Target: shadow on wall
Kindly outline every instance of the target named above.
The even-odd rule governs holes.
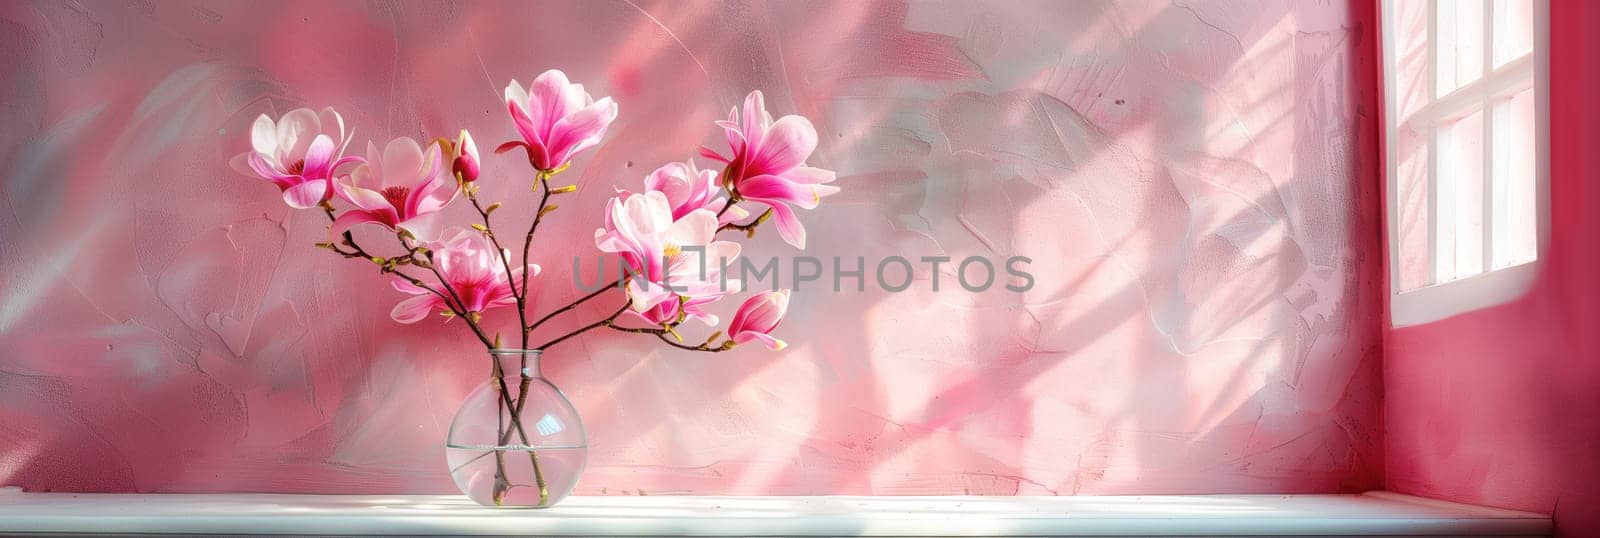
[[[543,229],[535,259],[546,268],[536,303],[546,310],[573,298],[571,253],[587,254],[609,186],[632,188],[651,168],[721,141],[712,123],[751,88],[765,91],[774,114],[800,113],[814,120],[822,140],[814,164],[839,171],[844,192],[806,214],[811,255],[868,263],[867,291],[831,292],[828,278],[798,289],[782,335],[794,345],[783,353],[687,354],[616,334],[585,336],[551,352],[546,372],[576,400],[591,433],[591,462],[580,494],[1017,494],[1352,491],[1378,487],[1377,264],[1371,13],[1294,2],[1230,5],[1075,3],[1067,4],[619,4],[313,5],[277,7],[173,3],[139,7],[11,4],[3,7],[6,92],[0,143],[8,158],[0,239],[0,483],[36,490],[173,491],[452,492],[439,447],[453,409],[489,365],[457,326],[396,326],[385,316],[397,297],[363,268],[310,248],[325,227],[319,215],[288,212],[265,185],[232,175],[225,167],[253,116],[301,106],[337,106],[363,139],[435,135],[469,127],[484,145],[512,137],[497,88],[554,66],[622,104],[608,143],[569,173],[583,187]],[[1029,256],[1037,285],[1025,294],[962,291],[953,264],[920,267],[908,292],[873,290],[871,265],[889,256]],[[506,201],[507,230],[526,226],[525,165],[497,158],[485,163],[484,197]],[[606,302],[552,325],[559,332],[616,307]],[[795,254],[776,241],[746,246],[749,257]]]

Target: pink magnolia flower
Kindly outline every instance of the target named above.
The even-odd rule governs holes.
[[[481,313],[492,308],[516,304],[514,289],[507,277],[503,262],[486,237],[474,231],[452,228],[441,241],[430,243],[435,266],[444,277],[443,283],[429,271],[418,279],[451,299],[449,303],[437,294],[396,276],[392,283],[395,289],[414,296],[398,303],[390,313],[395,321],[408,324],[421,320],[433,311],[449,311],[451,305],[465,313]],[[531,263],[525,268],[513,269],[510,279],[519,281],[525,269],[532,276],[539,275],[540,267]],[[443,286],[446,281],[454,295]]]
[[[672,210],[672,219],[678,219],[697,209],[706,209],[716,213],[726,205],[726,200],[718,196],[719,190],[716,185],[716,172],[711,170],[699,170],[692,159],[685,162],[674,162],[661,166],[645,178],[645,190],[650,191],[661,192],[667,199]]]
[[[453,156],[452,171],[465,182],[473,182],[479,177],[481,160],[475,141],[467,130],[462,129],[453,145]]]
[[[526,90],[515,79],[505,88],[504,95],[509,111],[522,140],[505,143],[497,149],[497,153],[507,151],[516,146],[522,146],[528,153],[530,162],[535,168],[544,171],[556,170],[566,165],[573,155],[599,143],[608,127],[617,117],[618,107],[609,96],[595,101],[581,84],[572,84],[562,71],[553,69],[540,74]]]
[[[765,291],[752,295],[740,306],[731,321],[728,330],[729,338],[740,345],[755,339],[774,351],[783,349],[787,344],[782,340],[772,337],[770,333],[779,325],[786,313],[790,297],[790,289],[774,291]]]
[[[595,231],[596,246],[602,251],[619,254],[631,276],[626,281],[626,290],[635,312],[642,312],[681,295],[690,298],[725,294],[727,289],[737,289],[738,282],[721,283],[721,270],[724,263],[737,257],[741,246],[735,242],[713,240],[718,226],[715,213],[704,209],[694,210],[680,219],[672,219],[672,207],[663,193],[651,191],[643,193],[620,195],[609,200],[603,228]]]
[[[817,147],[817,133],[808,119],[797,115],[788,115],[774,121],[766,110],[762,93],[754,90],[746,97],[742,119],[737,108],[731,111],[728,120],[717,122],[724,130],[733,155],[723,156],[708,148],[702,148],[701,155],[726,163],[721,181],[744,199],[770,206],[780,236],[787,242],[802,250],[805,246],[805,230],[789,204],[806,209],[815,208],[823,197],[839,192],[839,188],[826,184],[835,181],[835,172],[803,165]]]
[[[665,300],[656,305],[641,312],[629,311],[628,313],[640,318],[652,325],[664,325],[678,321],[679,313],[683,313],[684,319],[693,319],[712,326],[718,324],[719,317],[705,310],[704,307],[721,299],[722,295],[718,294],[691,297],[682,301],[674,300]]]
[[[377,223],[394,230],[404,229],[424,241],[436,238],[438,229],[433,215],[455,199],[459,192],[458,184],[449,178],[438,143],[429,145],[426,154],[414,139],[402,137],[390,141],[380,155],[375,144],[368,143],[368,160],[351,173],[334,181],[339,196],[356,207],[338,217],[332,226],[332,233],[337,236],[356,224]]]
[[[265,114],[258,117],[252,125],[251,136],[252,150],[235,156],[230,163],[235,170],[271,181],[279,187],[286,204],[296,208],[309,208],[329,199],[333,193],[330,184],[333,170],[344,161],[342,155],[350,139],[345,130],[341,116],[331,108],[325,108],[319,113],[305,107],[288,112],[275,122]]]

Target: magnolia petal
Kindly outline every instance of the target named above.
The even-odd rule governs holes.
[[[820,200],[820,196],[814,185],[804,185],[796,184],[779,177],[770,175],[762,175],[744,180],[739,187],[740,194],[749,200],[767,203],[792,203],[806,209],[815,208]]]
[[[785,172],[803,163],[815,150],[817,143],[817,133],[809,120],[801,116],[789,115],[781,118],[764,134],[760,143],[748,147],[756,148],[757,154],[748,156],[747,175],[774,174]]]
[[[446,166],[442,165],[443,157],[442,148],[437,144],[430,144],[426,152],[424,166],[420,173],[420,184],[411,190],[406,203],[409,215],[418,215],[439,210],[456,198],[461,188],[453,179]]]
[[[287,113],[277,122],[278,154],[281,159],[294,159],[304,155],[312,140],[320,130],[320,122],[315,112],[307,108],[298,108]]]
[[[277,131],[275,123],[268,115],[262,114],[253,122],[251,130],[251,137],[252,149],[257,153],[276,157],[278,145]]]
[[[741,129],[745,139],[745,144],[752,146],[759,146],[764,136],[764,126],[760,120],[765,116],[764,95],[759,89],[748,94],[744,102]]]
[[[421,174],[426,158],[420,145],[414,140],[408,137],[399,137],[388,142],[382,154],[379,178],[385,186],[403,186],[410,187],[414,190],[428,179]]]
[[[630,196],[622,204],[625,217],[617,222],[618,228],[626,234],[636,237],[655,235],[669,230],[673,223],[670,203],[663,193],[653,191]],[[626,223],[631,227],[623,227]]]
[[[731,161],[731,157],[726,157],[707,147],[701,146],[699,149],[699,155],[719,162],[726,163]]]
[[[326,107],[318,112],[318,115],[321,134],[330,135],[339,144],[338,151],[342,153],[344,146],[349,142],[349,137],[342,117],[336,110],[331,107]]]
[[[542,138],[541,134],[534,124],[525,107],[521,102],[513,101],[508,99],[507,104],[508,112],[520,137],[526,141],[536,141]],[[507,92],[510,93],[509,87]]]
[[[618,107],[611,98],[606,97],[585,108],[558,120],[550,130],[548,141],[548,155],[552,161],[551,166],[558,167],[565,163],[574,155],[599,143],[611,123],[618,117]]]
[[[331,177],[335,176],[339,168],[347,164],[366,164],[367,160],[363,157],[357,156],[346,156],[338,159],[329,166],[328,175]]]
[[[323,179],[314,179],[305,181],[285,189],[282,193],[283,198],[289,206],[299,209],[305,209],[315,207],[321,202],[327,199],[330,194],[328,187],[328,181]]]
[[[391,280],[391,286],[398,291],[413,295],[423,295],[432,293],[404,278],[396,277]]]
[[[352,227],[359,224],[368,223],[375,223],[387,226],[384,222],[367,211],[352,210],[344,213],[334,220],[330,227],[330,237],[342,235]]]
[[[551,133],[551,126],[571,111],[567,107],[570,103],[563,98],[563,94],[571,84],[564,72],[558,69],[550,69],[537,76],[529,86],[528,91],[529,98],[527,106],[532,125],[536,127],[538,136],[542,139],[549,137]]]
[[[390,314],[394,321],[404,324],[410,324],[422,320],[437,307],[444,307],[443,302],[436,296],[430,295],[420,295],[408,298],[398,303],[392,310]]]
[[[398,223],[396,227],[408,231],[421,242],[429,242],[441,236],[443,225],[439,218],[440,213],[429,213],[416,216],[402,222]]]
[[[503,154],[519,147],[526,148],[528,143],[518,140],[520,141],[509,141],[504,143],[497,147],[494,151],[495,154]]]
[[[704,245],[710,242],[716,233],[718,224],[716,215],[709,210],[699,209],[689,213],[671,224],[666,231],[665,240],[680,246]]]
[[[668,300],[675,300],[676,296],[664,287],[658,284],[648,282],[644,283],[630,279],[625,285],[627,294],[631,302],[630,307],[634,312],[643,312],[658,305],[662,302]]]
[[[685,165],[680,162],[670,162],[657,168],[647,175],[644,182],[644,189],[654,191],[664,191],[673,184],[678,182],[674,179],[683,178],[686,174],[684,171]],[[669,200],[673,197],[669,195]]]
[[[718,316],[714,314],[707,313],[703,311],[695,310],[688,310],[687,318],[696,320],[708,326],[717,326],[720,320]]]
[[[632,245],[621,238],[614,232],[609,232],[603,229],[597,229],[595,233],[595,241],[597,249],[603,252],[615,253],[632,252]]]
[[[751,299],[757,303],[745,321],[746,328],[763,333],[769,333],[775,329],[786,314],[789,300],[789,290],[785,289],[772,292],[764,292]]]
[[[393,208],[386,198],[378,191],[358,186],[352,183],[354,179],[350,176],[345,176],[334,182],[335,191],[340,198],[364,211],[385,211],[394,212]]]
[[[706,246],[706,251],[704,255],[712,269],[720,273],[721,268],[728,263],[738,258],[742,252],[742,244],[731,241],[714,241]]]
[[[247,163],[254,173],[259,177],[277,182],[282,183],[285,178],[292,177],[286,171],[282,169],[275,163],[269,161],[259,153],[250,153],[247,157]]]
[[[513,114],[518,109],[525,110],[528,105],[528,94],[526,89],[516,80],[512,79],[508,85],[504,90],[504,96],[505,102],[513,108]]]
[[[772,351],[780,351],[788,346],[785,341],[773,337],[767,334],[759,333],[747,332],[742,334],[744,342],[740,342],[738,338],[734,341],[741,343],[746,343],[751,340],[756,340]]]
[[[327,178],[334,160],[335,144],[334,140],[326,135],[318,135],[309,146],[305,155],[302,175],[307,178],[320,179]]]
[[[562,90],[560,95],[561,99],[560,106],[562,113],[559,117],[565,117],[580,109],[593,104],[594,100],[582,83],[572,83]]]
[[[740,255],[742,248],[740,244],[732,241],[716,241],[706,245],[683,248],[684,252],[677,257],[670,268],[670,277],[678,287],[694,287],[694,295],[704,295],[721,291],[719,280],[725,268]]]
[[[806,166],[800,166],[794,168],[783,174],[784,177],[796,183],[809,184],[819,184],[832,183],[836,178],[836,173],[831,170]]]
[[[806,231],[793,210],[783,203],[768,203],[773,212],[773,220],[779,234],[786,242],[799,249],[804,249],[806,241]]]
[[[749,311],[750,300],[746,300],[736,311],[727,328],[727,333],[730,338],[736,338],[740,335],[745,332],[746,319],[749,315]]]
[[[670,318],[663,313],[659,307],[640,312],[636,312],[630,309],[624,313],[628,315],[639,319],[649,325],[661,325]],[[672,303],[663,303],[667,305]]]

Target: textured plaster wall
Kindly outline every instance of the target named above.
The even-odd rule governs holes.
[[[611,334],[579,338],[551,352],[546,370],[584,413],[593,447],[581,494],[1018,494],[1353,491],[1380,486],[1379,280],[1371,13],[1365,2],[970,2],[708,3],[176,2],[3,2],[0,10],[0,483],[34,490],[171,491],[451,492],[440,444],[457,401],[489,371],[485,358],[459,326],[398,327],[385,314],[399,297],[365,267],[311,248],[326,224],[319,214],[289,212],[270,185],[234,175],[224,161],[243,148],[250,119],[300,106],[337,106],[364,140],[442,135],[467,126],[489,147],[514,135],[499,98],[500,87],[556,66],[622,105],[606,144],[567,175],[587,185],[548,222],[534,257],[548,268],[537,304],[545,310],[572,298],[570,253],[587,253],[610,184],[636,188],[646,170],[721,139],[712,123],[750,89],[764,90],[773,111],[811,116],[822,138],[813,164],[838,170],[844,192],[807,214],[811,254],[822,256],[1031,256],[1037,285],[1028,293],[966,293],[922,265],[909,292],[799,290],[782,335],[793,344],[785,353],[690,354]],[[508,200],[509,223],[527,222],[526,165],[496,157],[487,163],[484,196]],[[610,303],[583,308],[566,326],[598,316]],[[791,253],[770,242],[747,250],[752,256]]]

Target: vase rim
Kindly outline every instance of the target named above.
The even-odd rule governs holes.
[[[530,355],[537,356],[542,354],[542,349],[526,349],[504,348],[497,348],[489,350],[490,355]]]

